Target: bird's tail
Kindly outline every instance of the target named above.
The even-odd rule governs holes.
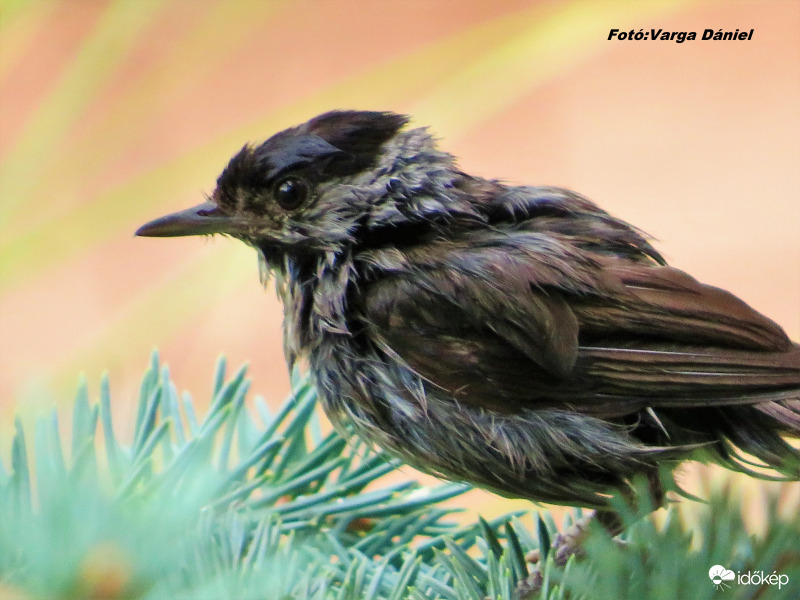
[[[800,392],[798,392],[798,396],[794,398],[757,404],[753,407],[758,411],[774,420],[776,428],[789,436],[800,438]]]
[[[759,478],[789,480],[795,481],[800,480],[800,390],[796,396],[744,406],[728,407],[720,413],[725,441],[722,446],[717,447],[726,466]]]

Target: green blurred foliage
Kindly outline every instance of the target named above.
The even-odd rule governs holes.
[[[431,598],[515,598],[532,569],[525,555],[536,548],[541,552],[541,591],[527,596],[552,599],[661,598],[795,598],[800,591],[800,514],[787,520],[779,516],[776,501],[770,503],[768,530],[758,538],[747,533],[737,501],[717,492],[702,512],[701,531],[690,532],[672,509],[663,528],[618,504],[629,523],[620,543],[593,525],[586,543],[586,558],[557,566],[548,547],[559,529],[547,511],[539,515],[537,533],[531,533],[516,514],[458,527],[447,520],[453,510],[441,504],[468,488],[454,483],[428,490],[409,480],[389,484],[380,478],[398,467],[398,462],[334,432],[322,436],[317,419],[316,396],[308,381],[295,376],[294,393],[275,415],[257,397],[252,412],[245,401],[249,386],[244,367],[227,379],[222,359],[215,374],[209,412],[202,418],[195,413],[191,397],[180,396],[155,353],[142,382],[133,438],[124,442],[115,435],[108,380],[102,382],[99,403],[91,403],[85,382],[81,385],[73,408],[70,444],[63,441],[57,413],[39,420],[31,437],[17,421],[9,468],[0,468],[0,594],[10,598],[241,599],[257,598],[370,599]],[[707,574],[716,563],[737,572],[756,571],[785,575],[784,585],[736,585],[718,592]],[[582,515],[579,510],[562,525],[566,527]]]

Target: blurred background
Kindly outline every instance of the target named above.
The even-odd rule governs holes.
[[[0,8],[0,452],[6,456],[15,413],[27,419],[55,405],[69,406],[82,372],[95,398],[102,372],[108,370],[119,428],[132,421],[139,381],[151,350],[157,346],[179,384],[204,405],[208,400],[214,363],[224,353],[233,367],[248,361],[254,390],[276,407],[290,387],[281,348],[281,309],[273,290],[259,286],[255,253],[225,238],[136,239],[132,232],[146,220],[200,202],[231,155],[243,145],[333,108],[393,110],[413,115],[413,124],[429,126],[468,172],[518,183],[558,185],[574,189],[653,235],[669,262],[707,283],[726,288],[783,326],[794,340],[800,340],[800,7],[797,1],[663,2],[423,0],[139,0],[1,1]],[[680,31],[755,29],[750,41],[607,41],[610,28]],[[511,506],[490,494],[471,494],[472,508],[488,516]]]

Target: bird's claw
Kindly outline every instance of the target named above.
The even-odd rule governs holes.
[[[585,557],[585,551],[583,547],[587,537],[591,521],[595,517],[586,517],[576,522],[565,531],[556,535],[552,544],[550,551],[554,558],[554,563],[561,567],[565,566],[573,555],[578,559]],[[526,562],[535,566],[529,575],[518,583],[516,589],[518,599],[523,600],[531,598],[541,590],[543,584],[542,557],[539,549],[535,549],[528,552],[525,556]],[[615,543],[619,546],[623,547],[627,545],[625,541],[615,538]]]

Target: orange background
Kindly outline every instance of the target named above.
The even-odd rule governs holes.
[[[130,420],[140,378],[152,348],[158,346],[180,388],[190,390],[200,405],[207,403],[215,359],[224,352],[232,367],[249,360],[253,389],[276,405],[289,391],[280,342],[281,310],[273,291],[260,288],[254,252],[228,239],[136,239],[135,227],[154,217],[199,202],[236,149],[332,108],[382,109],[412,114],[416,125],[428,125],[469,172],[519,183],[560,185],[574,189],[653,235],[669,261],[705,282],[726,288],[781,324],[796,341],[800,337],[800,3],[794,1],[712,2],[553,2],[460,0],[136,1],[37,1],[0,4],[0,436],[5,456],[13,413],[28,419],[55,404],[69,406],[80,372],[85,373],[94,398],[102,371],[108,370],[120,429]],[[755,29],[751,41],[607,41],[610,28],[679,31]],[[495,510],[493,496],[477,495],[474,504],[485,512]]]

